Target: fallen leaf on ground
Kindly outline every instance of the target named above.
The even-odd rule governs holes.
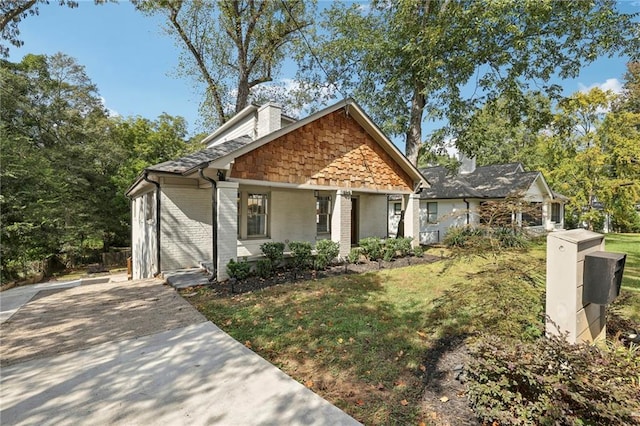
[[[440,401],[443,402],[448,402],[449,398],[445,396],[444,396],[440,398]]]
[[[307,380],[305,383],[305,386],[308,388],[312,388],[314,384],[315,383],[311,380]]]
[[[402,399],[404,400],[400,401],[400,404],[403,406],[407,406],[409,404],[407,400],[406,399]]]

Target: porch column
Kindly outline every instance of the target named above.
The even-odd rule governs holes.
[[[351,249],[351,209],[352,205],[351,198],[351,191],[337,190],[334,203],[331,221],[331,239],[339,243],[339,257],[346,257],[349,253]]]
[[[404,235],[407,237],[412,237],[412,246],[414,247],[420,244],[420,227],[419,212],[420,198],[419,194],[410,194],[409,196],[405,196],[405,205],[404,228]]]
[[[542,205],[542,224],[545,230],[548,231],[552,231],[554,226],[552,222],[551,211],[552,213],[551,203],[548,201],[544,201]]]
[[[237,193],[239,185],[237,182],[219,181],[217,184],[217,224],[212,224],[217,227],[217,263],[216,267],[217,273],[216,279],[219,281],[229,278],[226,269],[227,263],[232,259],[236,260],[237,256]]]

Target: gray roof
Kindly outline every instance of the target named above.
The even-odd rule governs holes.
[[[243,136],[230,140],[226,141],[214,146],[188,155],[177,159],[168,161],[147,167],[145,170],[150,171],[177,174],[183,174],[195,170],[199,166],[203,166],[217,159],[227,155],[245,146],[253,141],[249,136]]]
[[[464,174],[454,174],[448,169],[444,167],[431,167],[420,170],[425,177],[430,183],[432,187],[422,190],[421,199],[449,199],[472,198],[505,198],[511,196],[516,196],[520,193],[526,191],[540,174],[539,172],[524,172],[520,163],[509,163],[478,167],[473,172]]]

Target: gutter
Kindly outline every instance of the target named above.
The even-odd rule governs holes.
[[[467,203],[466,204],[466,225],[469,225],[470,223],[470,205],[469,201],[465,198],[463,198],[463,202]]]
[[[202,179],[211,183],[212,185],[212,194],[211,192],[212,203],[212,270],[213,268],[212,275],[209,279],[210,282],[215,282],[217,278],[217,263],[218,259],[217,246],[218,241],[217,224],[217,183],[215,180],[208,177],[203,172],[206,166],[202,166],[204,167],[199,168],[199,175]]]
[[[159,276],[161,272],[161,226],[160,219],[161,217],[160,212],[161,204],[160,183],[156,181],[151,180],[147,177],[149,172],[146,169],[141,179],[156,186],[156,233],[157,255],[157,268],[155,276]]]

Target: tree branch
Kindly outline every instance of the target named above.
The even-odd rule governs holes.
[[[4,15],[0,21],[0,32],[3,32],[6,26],[13,20],[34,6],[37,0],[30,0],[21,6],[19,6],[15,9],[10,11],[5,15]]]

